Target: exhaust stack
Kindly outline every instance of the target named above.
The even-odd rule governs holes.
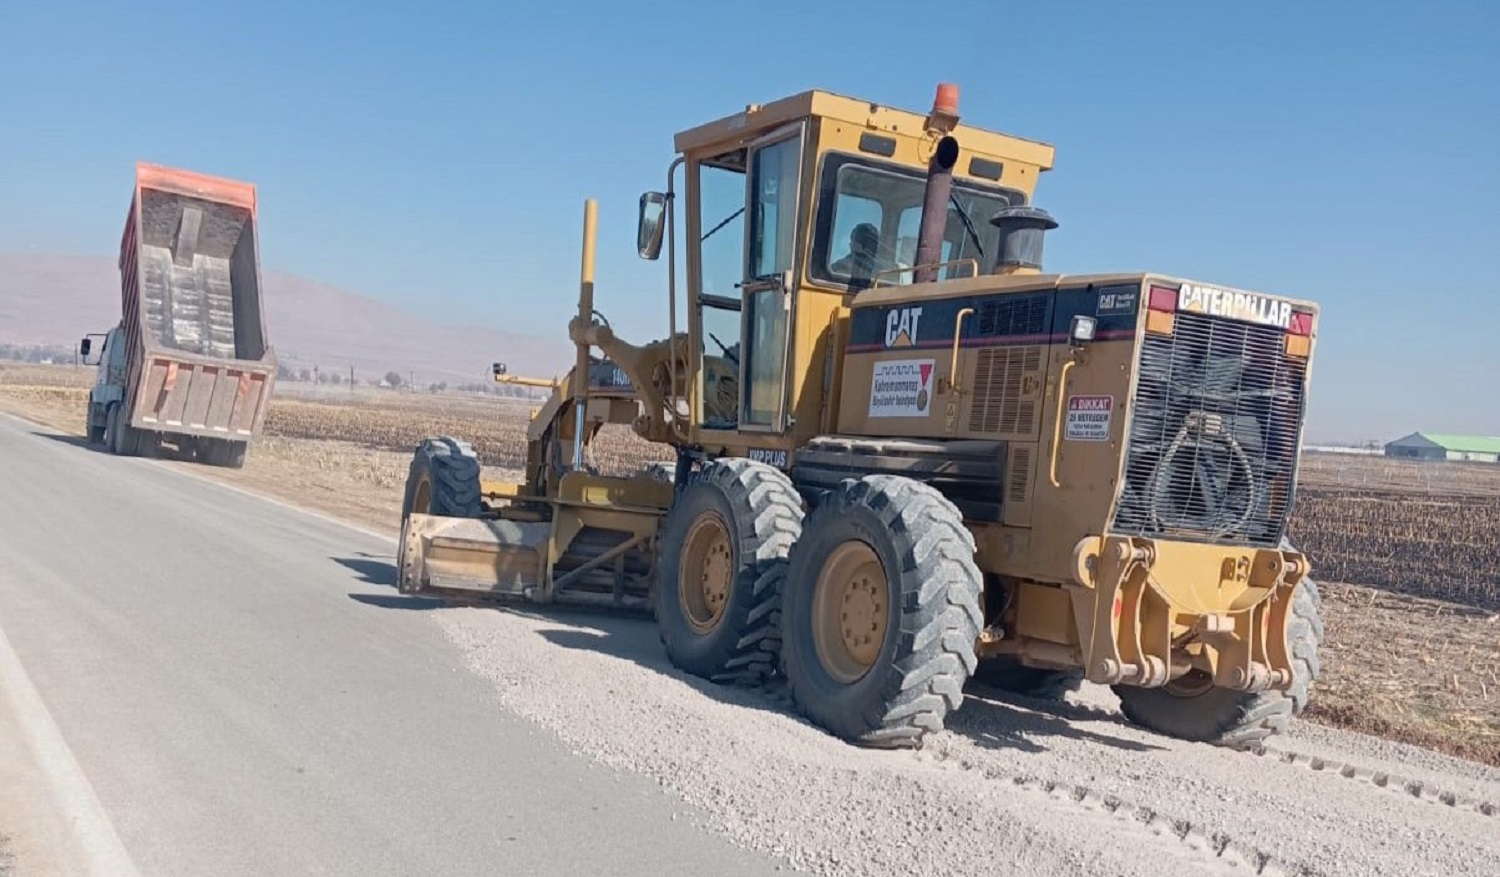
[[[913,279],[915,283],[931,282],[937,279],[936,264],[941,261],[942,243],[947,225],[947,213],[951,190],[952,171],[959,157],[959,143],[949,133],[958,122],[958,88],[955,84],[941,83],[937,89],[932,109],[927,118],[927,132],[939,138],[929,165],[918,236]]]
[[[1015,206],[1004,209],[989,221],[999,229],[999,243],[992,274],[1041,274],[1044,234],[1058,227],[1058,223],[1043,209],[1030,206]]]

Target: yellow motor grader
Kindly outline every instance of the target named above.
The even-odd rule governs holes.
[[[971,679],[1039,697],[1088,681],[1113,687],[1129,720],[1176,738],[1244,746],[1280,730],[1303,705],[1318,669],[1319,602],[1306,559],[1284,537],[1294,496],[1318,307],[1304,301],[1155,273],[1044,274],[1041,239],[1057,223],[1032,203],[1039,176],[1053,166],[1052,146],[959,123],[956,87],[944,84],[926,115],[812,90],[677,133],[665,191],[642,195],[636,242],[643,259],[668,251],[668,337],[640,347],[619,339],[594,307],[595,203],[586,201],[579,310],[568,329],[578,354],[572,371],[557,382],[513,377],[497,364],[497,379],[554,387],[530,422],[525,477],[517,484],[483,483],[472,447],[453,437],[429,438],[416,449],[405,493],[398,586],[404,592],[598,604],[649,610],[675,667],[724,684],[756,684],[782,674],[798,709],[815,724],[852,743],[885,747],[917,746],[960,705]],[[676,461],[630,474],[600,473],[590,451],[604,424],[625,424]]]

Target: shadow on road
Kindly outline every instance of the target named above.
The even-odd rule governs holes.
[[[112,455],[106,446],[90,444],[86,437],[77,435],[32,431],[31,435],[87,450],[96,453]],[[163,445],[156,448],[150,453],[136,455],[144,459],[157,459],[184,462],[193,462],[193,458],[170,445]]]
[[[361,553],[348,557],[334,557],[334,561],[357,575],[362,582],[383,587],[395,588],[398,582],[394,563],[385,556]],[[347,594],[350,599],[361,604],[387,609],[410,610],[422,611],[441,608],[450,605],[448,601],[440,598],[395,594],[373,594],[355,592]]]
[[[440,599],[412,596],[377,594],[349,593],[349,598],[361,604],[387,609],[410,610],[422,611],[441,608],[449,604]]]
[[[1118,717],[1097,711],[1078,708],[1064,702],[1037,701],[989,689],[979,690],[977,686],[974,691],[967,691],[962,709],[948,717],[947,728],[985,748],[1043,752],[1046,748],[1037,741],[1050,737],[1061,737],[1135,753],[1165,751],[1166,747],[1079,727],[1074,721],[1098,722],[1118,726],[1123,730],[1126,726]]]
[[[380,556],[362,553],[349,557],[338,557],[332,558],[335,562],[359,575],[361,581],[371,584],[394,588],[397,584],[397,575],[393,561]]]
[[[1076,726],[1074,720],[1126,727],[1116,716],[1062,702],[1037,701],[973,684],[958,712],[950,714],[945,725],[949,731],[986,748],[1015,750],[1030,753],[1046,752],[1048,738],[1077,740],[1134,753],[1164,750],[1161,746]],[[584,620],[590,629],[553,629],[540,632],[544,639],[560,647],[601,653],[629,661],[682,682],[715,699],[735,705],[783,714],[810,725],[798,715],[784,681],[779,679],[758,688],[719,685],[684,674],[671,665],[661,645],[655,624],[646,619],[622,618]],[[542,613],[529,606],[523,613],[535,618],[556,623],[574,623],[551,609]]]
[[[61,434],[36,431],[31,431],[31,435],[60,443],[91,450],[98,452],[104,452],[104,446],[90,445],[86,437],[67,434]]]
[[[784,681],[779,678],[759,687],[716,684],[682,672],[669,663],[655,623],[643,615],[590,607],[567,605],[542,606],[516,601],[470,603],[415,595],[349,593],[350,599],[365,605],[397,610],[428,610],[461,605],[480,605],[550,625],[538,634],[554,646],[606,655],[633,663],[692,688],[706,696],[731,705],[780,714],[810,726],[796,710]],[[971,682],[961,709],[947,718],[947,729],[984,747],[1035,753],[1046,752],[1048,738],[1079,740],[1128,752],[1146,752],[1165,748],[1140,741],[1079,727],[1074,722],[1126,726],[1114,715],[1064,702],[1034,700]],[[367,583],[394,589],[397,575],[391,557],[360,554],[332,559]]]

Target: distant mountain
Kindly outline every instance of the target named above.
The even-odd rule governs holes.
[[[397,370],[404,378],[411,372],[418,383],[488,381],[491,362],[505,361],[511,373],[551,376],[567,370],[572,352],[565,339],[545,339],[474,325],[445,325],[361,295],[282,273],[263,270],[264,296],[269,333],[280,362],[294,369],[312,368],[346,374],[352,365],[359,380]],[[106,256],[0,253],[0,343],[72,345],[86,333],[106,331],[120,319],[119,273],[113,258]]]

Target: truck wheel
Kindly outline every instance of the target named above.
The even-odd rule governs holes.
[[[1120,698],[1123,715],[1131,722],[1167,736],[1235,748],[1247,748],[1286,730],[1292,718],[1302,712],[1308,700],[1310,688],[1320,672],[1318,649],[1325,633],[1320,613],[1321,599],[1315,582],[1306,578],[1295,592],[1288,634],[1294,679],[1291,687],[1283,691],[1244,692],[1213,686],[1210,676],[1197,670],[1158,689],[1121,685],[1111,687]]]
[[[947,713],[961,707],[964,685],[977,666],[975,645],[983,623],[981,607],[982,577],[973,556],[977,547],[957,508],[936,489],[907,478],[871,474],[857,481],[846,480],[828,493],[807,519],[803,536],[792,549],[783,602],[783,668],[799,710],[815,724],[852,743],[879,748],[918,748],[926,733],[942,730]]]
[[[1009,658],[995,657],[980,660],[973,676],[973,681],[990,688],[1042,700],[1061,700],[1067,693],[1079,691],[1084,680],[1082,671],[1057,670],[1029,667]]]
[[[98,407],[91,401],[87,410],[87,444],[98,446],[104,444],[107,431],[107,420],[101,418]]]
[[[480,517],[484,512],[480,482],[481,468],[477,456],[469,443],[451,437],[425,438],[415,450],[409,469],[402,506],[403,522],[411,513],[458,517]]]
[[[246,458],[247,442],[221,439],[204,439],[200,445],[197,456],[213,466],[227,468],[242,468]]]
[[[122,405],[116,404],[111,406],[108,417],[106,435],[107,444],[112,454],[119,456],[136,456],[138,448],[138,433],[126,422]]]
[[[716,683],[756,684],[773,674],[779,645],[777,601],[789,551],[802,532],[802,502],[789,478],[775,468],[744,458],[711,461],[683,481],[660,534],[664,549],[655,590],[655,612],[668,657],[676,668]]]

